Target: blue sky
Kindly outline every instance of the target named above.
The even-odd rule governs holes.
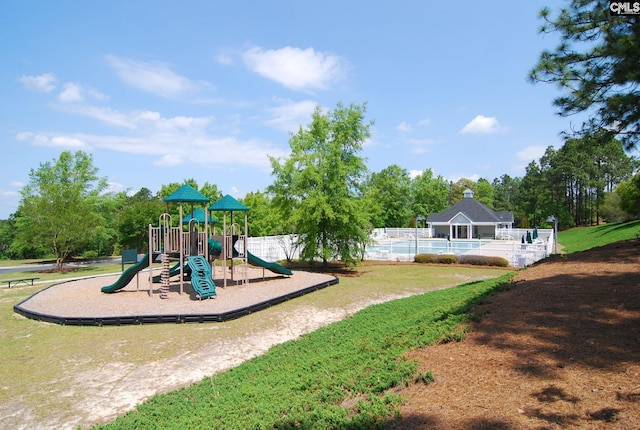
[[[560,94],[552,84],[529,84],[525,78],[543,49],[556,47],[556,37],[539,34],[538,10],[545,5],[557,10],[560,0],[505,1],[334,1],[156,1],[21,1],[2,2],[0,17],[0,141],[3,159],[0,180],[0,220],[15,212],[30,170],[55,159],[65,150],[90,152],[101,176],[107,177],[112,190],[159,190],[161,185],[193,178],[201,185],[208,181],[236,198],[264,188],[273,182],[268,156],[287,156],[290,133],[309,123],[315,106],[332,109],[338,104],[367,103],[367,120],[376,121],[362,154],[372,172],[396,163],[414,174],[428,168],[449,180],[522,176],[527,163],[540,157],[548,145],[561,145],[559,133],[577,122],[576,118],[558,118],[551,100]]]

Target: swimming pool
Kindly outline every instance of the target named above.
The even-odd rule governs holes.
[[[445,239],[419,239],[418,244],[418,254],[426,253],[433,254],[451,253],[456,254],[460,254],[487,244],[492,242],[489,240],[458,240],[448,241]],[[416,253],[416,244],[415,240],[400,241],[378,242],[366,248],[366,252],[371,254],[382,253],[404,254],[412,255]]]

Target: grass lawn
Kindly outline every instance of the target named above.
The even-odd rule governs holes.
[[[610,243],[624,240],[640,238],[640,220],[624,223],[614,223],[604,224],[597,226],[575,228],[559,232],[558,237],[558,241],[563,247],[562,251],[566,253],[578,252],[600,246]]]
[[[349,309],[376,298],[380,301],[441,289],[476,280],[496,277],[509,272],[505,269],[403,264],[397,265],[363,266],[359,268],[360,276],[341,278],[339,284],[242,318],[224,323],[174,325],[170,324],[111,327],[77,327],[48,324],[27,319],[13,312],[12,306],[38,290],[44,285],[0,289],[0,373],[0,415],[7,426],[15,428],[40,427],[73,422],[83,426],[96,421],[86,409],[91,405],[107,404],[109,396],[119,393],[119,383],[126,383],[129,378],[136,379],[137,369],[148,369],[160,363],[194,359],[188,357],[210,347],[212,343],[224,345],[243,340],[257,333],[279,332],[287,329],[283,315],[299,314],[312,308],[315,313],[343,311],[349,314]],[[92,394],[99,378],[106,378],[111,385],[105,399]],[[383,311],[382,315],[387,322],[377,328],[382,330],[398,318],[402,320],[402,310],[397,311]],[[368,340],[360,338],[360,348],[368,349]],[[198,369],[198,362],[187,362],[186,367]],[[287,342],[285,348],[297,349],[296,342]],[[285,379],[292,369],[286,367],[280,377]],[[372,341],[379,335],[371,332],[368,336]],[[444,320],[448,320],[445,314],[439,314]],[[317,360],[324,360],[323,355],[318,355]],[[379,347],[372,343],[373,351]],[[331,363],[336,357],[327,359]],[[120,372],[125,368],[124,377]]]

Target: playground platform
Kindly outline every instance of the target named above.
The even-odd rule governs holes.
[[[158,284],[152,284],[153,294],[149,294],[148,274],[143,271],[125,287],[113,294],[101,293],[101,287],[115,282],[120,275],[112,275],[69,281],[53,285],[38,292],[13,307],[16,312],[26,317],[37,320],[65,325],[81,325],[92,326],[138,324],[205,322],[221,322],[238,318],[338,283],[338,278],[332,275],[300,271],[295,271],[293,276],[285,277],[257,268],[249,268],[248,283],[243,285],[228,284],[227,288],[217,287],[215,298],[200,300],[188,282],[184,282],[184,290],[181,295],[178,278],[172,278],[167,298],[161,298]]]

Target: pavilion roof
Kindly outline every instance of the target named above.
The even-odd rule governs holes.
[[[241,203],[230,195],[226,195],[209,207],[209,211],[248,211],[249,209],[248,207]]]
[[[188,184],[185,184],[173,193],[164,199],[165,202],[179,202],[202,203],[207,203],[211,200],[205,196]]]

